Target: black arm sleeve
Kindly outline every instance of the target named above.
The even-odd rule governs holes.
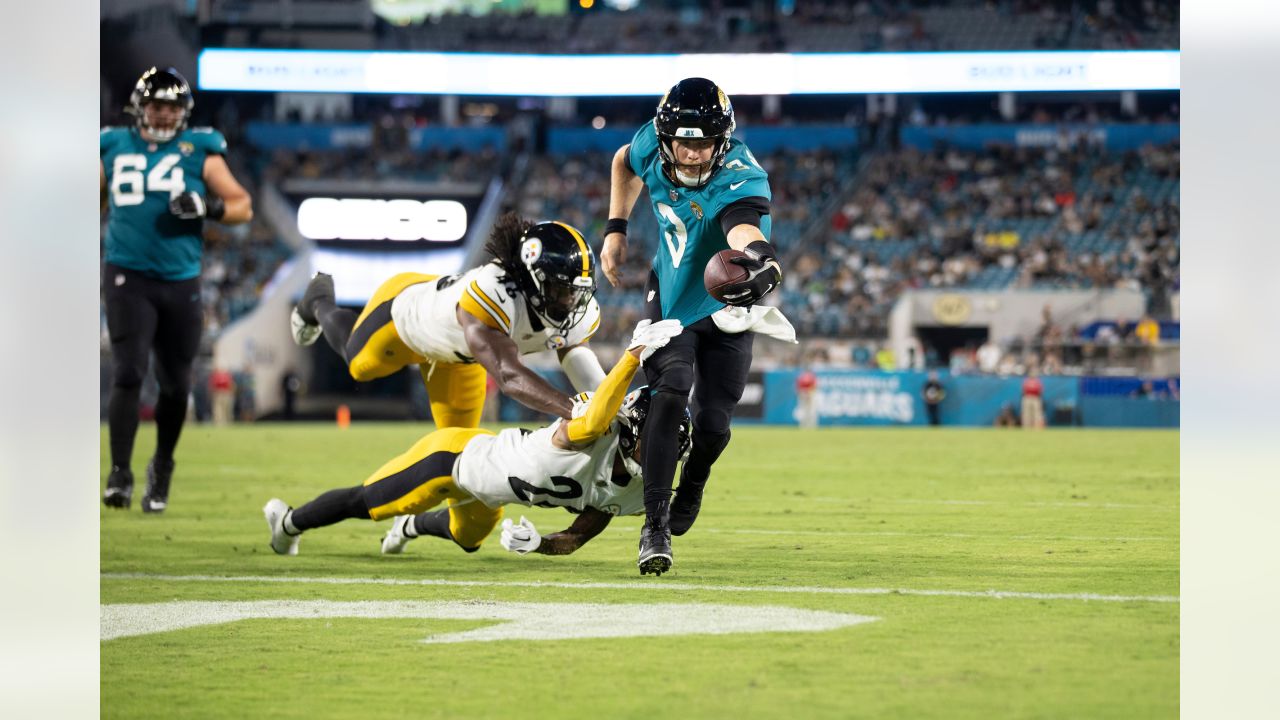
[[[719,221],[723,232],[727,235],[732,228],[741,224],[748,224],[759,228],[761,216],[769,214],[771,209],[769,200],[760,196],[741,198],[727,206],[719,215]]]
[[[624,163],[628,169],[632,169],[630,161],[630,150],[631,148],[629,143],[626,150],[624,157]]]

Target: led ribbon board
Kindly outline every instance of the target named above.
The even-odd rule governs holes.
[[[202,90],[237,91],[593,97],[656,96],[683,77],[711,77],[731,94],[750,95],[1044,91],[1176,90],[1180,88],[1180,51],[1095,51],[1031,52],[694,54],[675,55],[550,55],[459,53],[206,49],[199,56],[198,84]]]

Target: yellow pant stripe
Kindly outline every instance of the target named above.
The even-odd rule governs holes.
[[[448,428],[430,433],[416,443],[409,450],[386,463],[365,480],[365,500],[370,508],[370,517],[379,520],[402,514],[415,514],[431,508],[447,499],[470,499],[469,495],[458,487],[452,477],[454,463],[466,444],[479,434],[492,434],[485,430],[470,428]]]

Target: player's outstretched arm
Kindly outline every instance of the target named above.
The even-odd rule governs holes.
[[[625,229],[626,222],[643,188],[643,180],[633,172],[627,161],[630,144],[623,146],[616,152],[612,162],[611,175],[611,187],[609,207],[609,222],[606,226],[606,234],[601,254],[601,267],[606,277],[613,286],[617,287],[621,281],[620,269],[626,260],[628,246]]]
[[[594,351],[590,349],[585,341],[574,346],[557,350],[557,354],[564,372],[575,389],[580,392],[592,391],[602,382],[606,375]]]
[[[210,155],[204,161],[203,178],[211,194],[219,199],[223,207],[220,217],[214,217],[211,213],[209,217],[225,224],[238,224],[250,221],[253,215],[251,197],[233,176],[224,158],[220,155]]]
[[[479,319],[459,307],[456,312],[456,316],[463,329],[466,340],[476,359],[494,379],[501,391],[531,409],[568,419],[571,415],[572,400],[524,364],[520,358],[518,347],[506,334],[485,324]]]
[[[669,319],[654,323],[646,319],[637,325],[627,349],[614,367],[597,388],[585,413],[567,422],[560,422],[552,437],[552,444],[559,449],[576,449],[589,444],[604,435],[621,407],[631,381],[639,368],[652,353],[666,345],[684,330],[679,320]]]
[[[611,522],[612,516],[594,508],[587,507],[567,529],[544,537],[540,535],[532,522],[522,516],[518,524],[510,519],[503,520],[500,540],[501,546],[512,552],[523,555],[532,552],[549,555],[569,555],[601,532]]]
[[[612,515],[593,508],[589,507],[576,517],[573,523],[565,530],[545,536],[535,552],[548,555],[568,555],[584,545],[606,528],[612,519]]]

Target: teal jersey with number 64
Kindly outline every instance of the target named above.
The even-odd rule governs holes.
[[[100,154],[106,177],[109,212],[105,241],[107,262],[160,279],[173,281],[190,279],[200,275],[202,251],[202,219],[185,220],[172,215],[167,208],[171,199],[186,191],[206,194],[203,172],[206,156],[226,154],[226,141],[221,133],[211,128],[188,128],[168,142],[156,143],[144,140],[135,128],[107,127],[100,133]]]
[[[732,202],[751,197],[772,199],[767,174],[742,142],[732,139],[722,166],[702,188],[688,188],[672,182],[663,172],[656,131],[652,123],[646,123],[634,136],[629,149],[630,167],[643,181],[647,187],[659,227],[658,249],[653,265],[659,284],[663,319],[678,319],[687,326],[723,308],[724,304],[714,299],[706,292],[703,280],[704,267],[715,253],[730,248],[719,221],[719,214]],[[761,219],[760,228],[766,239],[771,235],[771,217],[765,214]]]

